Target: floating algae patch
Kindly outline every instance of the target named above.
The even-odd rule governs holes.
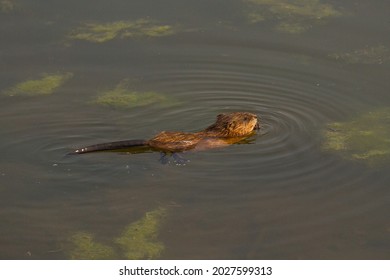
[[[160,106],[172,106],[178,103],[176,100],[165,95],[164,94],[151,91],[143,92],[135,91],[130,89],[128,80],[123,80],[113,89],[105,92],[100,95],[93,103],[116,108],[125,109],[156,104]]]
[[[390,60],[390,49],[382,45],[370,47],[354,50],[350,52],[340,53],[336,53],[329,55],[332,58],[345,62],[349,64],[382,64]]]
[[[166,214],[165,208],[159,208],[159,209],[149,212],[140,220],[130,225],[126,228],[121,236],[115,240],[115,243],[119,245],[123,252],[125,259],[154,259],[158,257],[164,249],[164,245],[157,239],[159,229],[162,218],[164,218]]]
[[[95,242],[92,234],[83,232],[79,232],[73,235],[70,240],[71,244],[71,249],[68,256],[72,259],[88,259],[92,260],[99,259],[153,259],[158,258],[164,249],[164,245],[158,240],[158,232],[162,221],[166,214],[165,208],[159,208],[149,212],[147,212],[143,218],[127,226],[121,235],[113,240],[111,246],[96,242]]]
[[[313,25],[321,23],[329,18],[341,16],[341,12],[337,10],[331,5],[322,3],[318,0],[241,0],[248,5],[246,15],[250,23],[256,23],[266,21],[276,21],[276,30],[287,33],[294,34],[301,33],[311,28]]]
[[[8,13],[12,12],[16,9],[16,5],[14,1],[10,0],[0,0],[0,13]]]
[[[78,232],[71,237],[71,241],[73,249],[70,254],[70,259],[81,260],[89,260],[110,259],[116,259],[117,256],[113,248],[100,243],[94,241],[94,237],[90,233],[82,232]]]
[[[118,38],[143,37],[159,37],[171,35],[175,33],[175,28],[170,25],[159,25],[148,19],[141,19],[134,21],[118,21],[107,23],[87,23],[77,28],[70,33],[69,38],[73,40],[82,40],[97,43],[103,43]]]
[[[323,144],[323,148],[328,151],[338,152],[344,157],[351,160],[363,161],[373,165],[385,162],[390,160],[390,108],[383,108],[365,114],[347,122],[341,123],[332,123],[328,125],[328,129],[324,133],[325,140]]]
[[[18,84],[11,88],[4,91],[4,94],[11,96],[30,96],[49,95],[53,93],[62,85],[69,79],[74,75],[71,73],[64,73],[62,74],[42,74],[42,78],[34,80],[29,80]]]

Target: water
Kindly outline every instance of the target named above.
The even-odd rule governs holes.
[[[248,2],[242,1],[121,1],[104,1],[18,1],[14,9],[0,14],[2,43],[0,47],[1,74],[0,161],[0,259],[66,259],[71,257],[69,241],[73,234],[81,231],[91,233],[98,242],[109,244],[131,223],[139,220],[148,212],[161,207],[167,209],[167,215],[158,232],[158,241],[165,245],[159,259],[386,259],[390,258],[389,187],[390,175],[386,164],[372,166],[359,161],[352,161],[322,149],[323,133],[328,123],[345,121],[364,112],[390,105],[388,76],[390,62],[388,29],[389,3],[377,0],[366,3],[323,1],[343,13],[318,24],[310,22],[311,28],[298,34],[277,30],[280,17],[271,13],[264,22],[249,23],[247,18]],[[190,161],[186,165],[160,164],[158,153],[105,153],[66,157],[66,153],[77,147],[108,141],[148,138],[162,130],[196,131],[206,127],[213,122],[217,113],[247,111],[257,113],[263,126],[250,144],[235,145],[223,149],[183,154]],[[67,36],[85,22],[109,22],[152,18],[156,23],[175,26],[175,34],[158,37],[118,37],[104,43],[70,40]],[[104,107],[94,102],[99,95],[122,83],[139,92],[156,91],[174,102],[166,104],[155,103],[129,108]],[[8,96],[7,90],[26,80],[40,78],[42,73],[73,73],[72,77],[50,95],[28,96]],[[388,52],[363,55],[361,50],[383,46]],[[334,53],[347,55],[335,60]]]

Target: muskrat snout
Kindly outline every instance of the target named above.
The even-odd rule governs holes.
[[[254,115],[255,120],[256,118],[256,123],[254,127],[253,126],[253,131],[261,129],[260,128],[260,124],[259,119],[257,115]]]

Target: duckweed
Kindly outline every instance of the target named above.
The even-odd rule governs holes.
[[[324,4],[317,0],[242,0],[248,4],[248,8],[247,17],[250,23],[256,23],[268,20],[277,22],[276,29],[279,31],[294,34],[303,32],[312,27],[312,25],[322,22],[328,18],[340,16],[341,13],[329,4]]]
[[[173,99],[168,97],[164,94],[150,91],[146,92],[140,92],[129,89],[128,79],[121,82],[113,89],[105,92],[99,96],[97,98],[94,103],[115,108],[126,109],[154,104],[158,104],[160,106],[166,106],[173,105],[177,102]]]
[[[332,58],[345,62],[349,64],[381,64],[390,61],[390,49],[382,45],[378,45],[380,46],[368,47],[364,48],[355,50],[350,52],[342,53],[336,53],[329,55]]]
[[[352,160],[363,161],[371,164],[375,164],[390,160],[390,108],[382,108],[360,116],[355,119],[342,123],[338,122],[329,124],[327,129],[324,133],[325,140],[323,144],[323,148],[328,151],[338,152],[345,158]]]
[[[71,259],[122,259],[153,259],[158,258],[164,249],[164,245],[158,241],[158,232],[162,221],[166,214],[166,208],[159,208],[157,209],[146,213],[144,217],[126,227],[122,234],[113,240],[111,246],[95,242],[92,234],[83,232],[75,233],[71,238],[71,248],[69,255]]]
[[[69,79],[74,75],[71,73],[65,73],[63,74],[42,74],[42,79],[30,80],[26,81],[18,84],[11,88],[4,91],[5,95],[14,96],[23,95],[28,96],[49,95],[53,93]]]
[[[159,37],[171,35],[175,33],[173,26],[169,25],[158,25],[148,19],[141,19],[134,21],[117,21],[109,23],[87,23],[77,28],[70,33],[69,38],[73,40],[82,40],[97,43],[103,43],[118,38],[141,37]]]

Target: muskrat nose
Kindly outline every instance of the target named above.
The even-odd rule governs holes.
[[[254,130],[259,130],[260,129],[260,125],[258,121],[254,127]]]

